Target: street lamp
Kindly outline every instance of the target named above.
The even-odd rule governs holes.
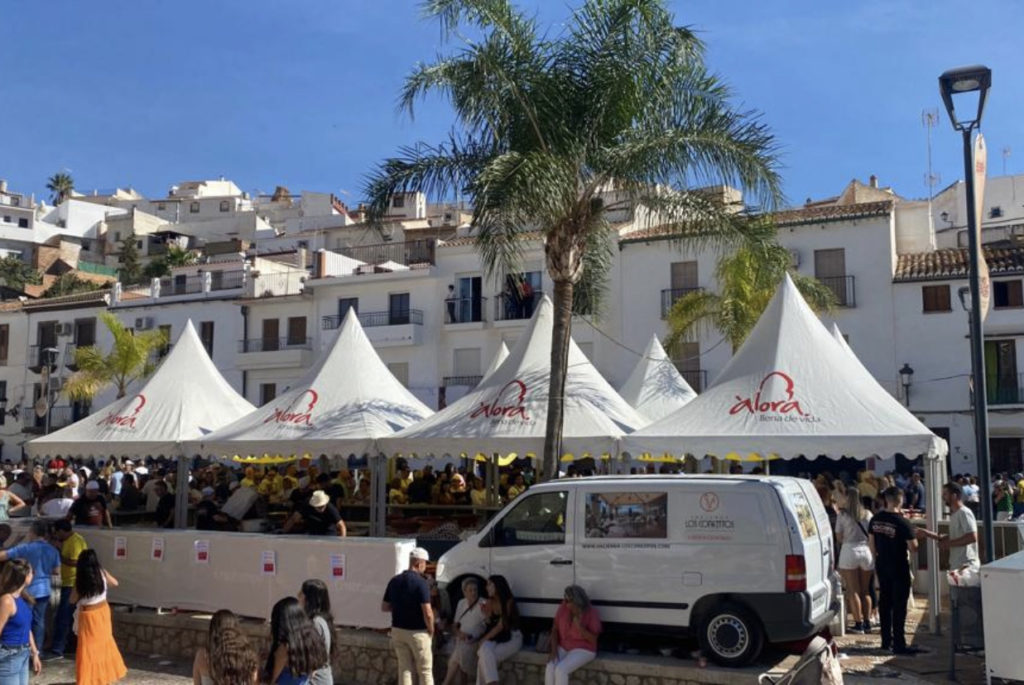
[[[970,303],[970,332],[976,447],[980,485],[984,543],[982,550],[982,561],[986,563],[992,560],[994,544],[993,513],[988,433],[987,402],[982,324],[981,289],[979,265],[978,222],[975,205],[974,170],[971,135],[980,125],[988,91],[991,85],[991,70],[983,66],[970,66],[948,70],[939,77],[940,92],[954,129],[961,132],[965,175],[966,217],[968,238]],[[976,97],[976,105],[961,110],[971,113],[958,118],[954,105],[954,96],[962,104]],[[966,308],[966,297],[960,296]]]
[[[47,347],[42,350],[45,355],[46,367],[46,373],[43,379],[44,385],[43,389],[46,405],[44,436],[49,434],[51,419],[51,413],[53,401],[52,394],[50,390],[50,368],[56,365],[57,358],[59,354],[59,350],[54,347]]]
[[[909,392],[912,382],[912,378],[914,371],[909,365],[908,363],[904,363],[903,367],[898,371],[904,392],[904,400],[905,406],[909,407]]]

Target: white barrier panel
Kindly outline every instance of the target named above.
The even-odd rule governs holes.
[[[384,591],[390,578],[408,567],[408,557],[416,542],[410,539],[288,536],[165,529],[94,529],[80,526],[77,530],[97,552],[101,562],[120,582],[109,594],[112,602],[145,606],[204,611],[227,609],[240,615],[268,619],[274,603],[285,596],[297,596],[304,580],[319,578],[328,585],[334,618],[339,625],[374,628],[390,628],[390,615],[380,612]]]

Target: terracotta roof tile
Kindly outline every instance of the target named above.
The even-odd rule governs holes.
[[[465,237],[458,237],[440,241],[438,247],[452,247],[470,245],[476,244],[477,240],[476,236],[469,236]],[[518,234],[519,239],[525,241],[534,240],[538,240],[542,238],[542,234],[538,231],[525,231]]]
[[[893,282],[910,282],[915,281],[963,279],[967,277],[969,264],[968,250],[964,248],[950,248],[921,253],[899,255]],[[1010,274],[1024,274],[1024,247],[997,247],[986,246],[982,249],[991,275]]]

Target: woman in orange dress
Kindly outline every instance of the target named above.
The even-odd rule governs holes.
[[[76,685],[108,685],[125,677],[127,670],[113,637],[112,630],[111,611],[106,599],[107,587],[117,587],[118,581],[101,566],[95,550],[88,549],[82,552],[78,559],[76,582],[70,601],[78,606],[78,636],[76,656]]]

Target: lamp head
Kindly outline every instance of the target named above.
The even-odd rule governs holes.
[[[977,128],[980,124],[988,92],[991,85],[991,69],[981,65],[974,65],[948,70],[939,77],[940,93],[954,129],[962,131]],[[973,112],[960,120],[956,113],[953,100],[954,96],[963,96],[971,93],[977,93],[977,102],[976,107],[962,108],[964,112]],[[957,97],[962,102],[968,102],[971,98]]]
[[[964,311],[971,312],[972,306],[972,301],[970,295],[970,288],[967,286],[963,286],[958,289],[958,296]]]
[[[914,370],[910,367],[908,363],[904,363],[903,367],[899,370],[899,374],[901,378],[902,384],[905,386],[910,386],[912,382],[912,375],[914,374]]]

